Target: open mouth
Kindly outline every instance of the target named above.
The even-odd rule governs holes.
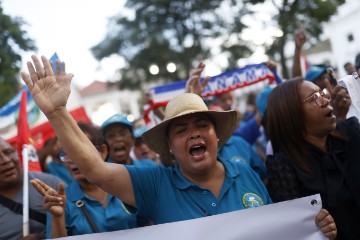
[[[115,153],[116,152],[125,151],[125,146],[117,146],[115,147],[114,148]]]
[[[6,174],[12,171],[13,169],[14,171],[14,167],[10,167],[12,168],[8,168],[4,170],[0,173],[5,174]]]
[[[192,155],[194,157],[199,157],[205,154],[206,150],[206,146],[204,145],[195,145],[191,147],[190,147],[189,151],[190,155]]]
[[[331,111],[325,116],[328,117],[334,117],[333,111]]]

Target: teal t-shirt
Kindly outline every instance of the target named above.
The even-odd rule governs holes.
[[[272,202],[266,189],[258,175],[245,164],[236,162],[222,161],[225,168],[226,174],[219,198],[217,198],[207,189],[192,183],[183,177],[179,169],[178,165],[172,168],[153,167],[141,168],[134,166],[125,166],[128,170],[131,177],[134,190],[136,205],[136,209],[127,206],[129,210],[146,217],[150,219],[156,224],[185,220],[214,215],[233,211],[265,205]]]

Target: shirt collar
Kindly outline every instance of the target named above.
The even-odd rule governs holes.
[[[76,202],[78,200],[85,198],[85,195],[83,191],[80,187],[79,183],[75,180],[68,186],[67,191],[67,198],[69,201]]]
[[[173,171],[172,175],[173,181],[175,185],[178,189],[184,189],[194,186],[198,187],[197,185],[191,182],[184,177],[181,172],[178,164],[176,164],[172,171]],[[239,175],[240,173],[234,166],[227,161],[224,161],[218,157],[218,161],[219,161],[224,165],[225,171],[225,177],[229,177],[233,178]]]

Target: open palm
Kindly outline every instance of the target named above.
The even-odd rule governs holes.
[[[23,72],[20,74],[23,80],[27,86],[34,100],[37,105],[46,116],[49,117],[58,110],[66,108],[66,104],[70,93],[70,83],[73,77],[73,74],[65,74],[65,66],[61,72],[57,71],[56,77],[53,72],[52,67],[48,59],[44,56],[41,57],[42,65],[36,56],[32,56],[33,63],[29,62],[28,61],[27,66],[29,71],[29,75]],[[58,62],[57,64],[57,69],[59,69]]]

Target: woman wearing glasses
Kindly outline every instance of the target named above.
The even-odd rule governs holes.
[[[78,167],[69,157],[65,152],[61,152],[59,157],[71,174],[74,180],[65,190],[63,186],[59,186],[59,193],[38,179],[32,180],[31,183],[44,198],[43,207],[52,215],[47,218],[47,238],[53,238],[100,232],[106,232],[134,228],[138,226],[136,216],[126,211],[122,202],[117,198],[107,193],[95,184],[88,181]],[[108,152],[104,140],[100,131],[92,126],[84,123],[78,123],[80,128],[90,140],[99,152],[99,153],[105,161]]]
[[[330,96],[326,88],[321,89],[312,82],[297,78],[283,83],[275,88],[270,95],[268,101],[266,130],[273,147],[274,155],[267,158],[266,164],[269,175],[268,182],[268,191],[273,201],[277,202],[320,193],[322,199],[323,207],[328,210],[335,220],[338,231],[338,239],[360,239],[360,163],[359,159],[360,153],[360,126],[357,118],[351,118],[341,123],[341,130],[336,128],[336,118],[333,112],[333,108],[330,104]]]

